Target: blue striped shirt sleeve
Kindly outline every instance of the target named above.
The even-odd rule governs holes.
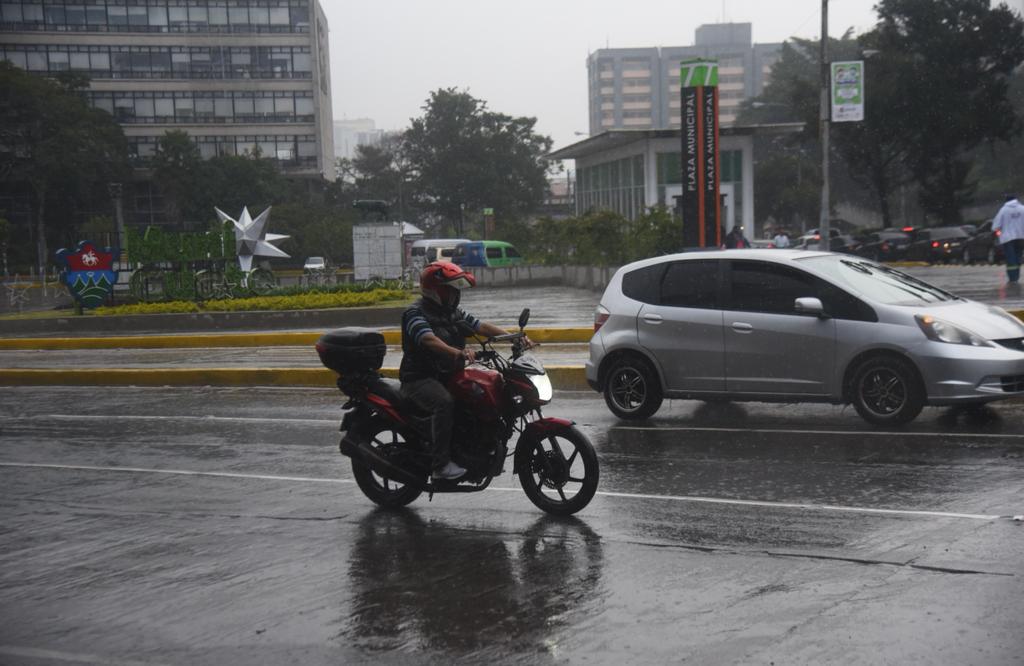
[[[455,321],[463,321],[469,325],[474,331],[479,331],[481,323],[477,318],[461,309],[457,307],[455,315]]]
[[[423,337],[428,334],[432,334],[434,332],[420,309],[414,309],[409,314],[405,322],[405,332],[407,336],[417,347],[421,342]]]

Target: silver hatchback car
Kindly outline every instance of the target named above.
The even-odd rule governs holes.
[[[967,300],[879,263],[847,255],[810,251],[752,249],[682,253],[635,262],[619,269],[610,281],[597,308],[586,373],[589,386],[602,393],[610,410],[621,419],[644,419],[656,413],[664,398],[743,401],[852,403],[863,418],[874,425],[895,425],[912,421],[925,405],[976,405],[1024,394],[1024,323],[1000,308]]]

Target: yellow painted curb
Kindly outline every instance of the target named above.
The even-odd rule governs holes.
[[[86,349],[133,349],[243,347],[284,346],[313,346],[320,336],[320,332],[285,332],[266,333],[192,334],[86,337],[34,338],[0,338],[0,350],[35,350],[44,349],[63,350]],[[592,328],[540,328],[527,330],[531,339],[540,343],[584,343],[589,341],[593,333]],[[381,330],[387,345],[401,345],[401,335],[398,329]]]
[[[337,375],[326,368],[91,368],[87,369],[0,369],[0,385],[5,386],[306,386],[335,387]],[[546,368],[555,388],[559,390],[588,390],[583,366],[551,366]],[[380,371],[384,377],[398,378],[398,368],[385,368]]]

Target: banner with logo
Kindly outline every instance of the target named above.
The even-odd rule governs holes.
[[[719,166],[718,79],[718,64],[715,60],[695,59],[681,62],[682,193],[681,206],[684,247],[718,247],[721,243],[721,211],[719,194],[720,176]]]
[[[864,61],[859,61],[831,62],[831,121],[836,122],[855,122],[864,120]]]

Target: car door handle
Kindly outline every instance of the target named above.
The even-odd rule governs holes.
[[[663,320],[662,316],[657,314],[650,313],[643,315],[643,319],[648,323],[655,324],[660,324]]]
[[[733,322],[731,326],[734,331],[741,333],[749,333],[753,331],[753,327],[751,324],[740,322]]]

